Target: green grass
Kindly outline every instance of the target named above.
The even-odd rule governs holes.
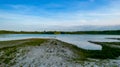
[[[29,45],[33,46],[37,45],[35,46],[39,45],[45,41],[49,40],[47,39],[41,39],[37,38],[34,38],[30,39],[26,39],[18,40],[4,41],[0,41],[0,48],[8,47],[17,46],[29,46],[27,45],[31,46]]]
[[[91,43],[98,44],[102,46],[102,50],[92,50],[84,51],[87,53],[87,57],[101,59],[114,59],[120,56],[120,48],[110,47],[112,44],[116,45],[114,44],[119,45],[120,45],[120,42],[94,42],[90,41]],[[109,45],[110,45],[110,46],[109,47]]]

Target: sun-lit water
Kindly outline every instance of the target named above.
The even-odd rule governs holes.
[[[55,38],[63,41],[66,42],[76,45],[81,48],[95,50],[100,50],[103,48],[99,45],[90,43],[87,41],[93,41],[108,42],[115,42],[120,40],[105,39],[108,38],[120,38],[120,35],[77,35],[63,34],[59,35],[49,34],[0,34],[0,41],[9,40],[23,39],[30,38]]]

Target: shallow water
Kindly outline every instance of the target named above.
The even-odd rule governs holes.
[[[59,35],[49,34],[0,34],[0,41],[11,40],[21,39],[32,38],[55,38],[63,41],[66,42],[76,45],[81,48],[93,50],[100,50],[103,48],[99,45],[90,43],[87,41],[93,41],[108,42],[117,42],[120,40],[105,39],[108,38],[120,38],[120,35],[79,35],[73,34],[75,35],[69,34],[63,34]]]

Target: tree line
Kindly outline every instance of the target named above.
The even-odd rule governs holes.
[[[0,30],[0,34],[109,34],[120,35],[120,30],[112,30],[98,31],[10,31],[4,30]]]

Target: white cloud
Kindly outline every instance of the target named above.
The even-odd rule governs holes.
[[[25,12],[23,14],[17,13],[12,13],[8,11],[2,12],[0,12],[0,19],[2,19],[2,21],[0,21],[0,29],[4,28],[8,28],[9,29],[10,27],[21,29],[22,27],[22,29],[27,27],[29,29],[31,27],[38,29],[37,28],[39,29],[39,27],[43,27],[44,25],[44,27],[57,25],[58,26],[71,26],[88,25],[120,25],[120,6],[119,8],[120,4],[119,5],[120,1],[113,1],[111,0],[111,4],[108,5],[104,7],[102,7],[99,9],[94,10],[90,11],[82,12],[78,10],[79,11],[69,12],[64,12],[64,13],[62,12],[54,13],[37,8],[39,7],[31,6],[31,7],[23,5],[13,5],[9,6],[21,12]],[[27,13],[31,12],[39,14],[37,16],[35,15],[30,15],[32,14],[28,15],[25,13],[29,12]],[[59,7],[63,7],[61,5],[53,4],[51,4],[51,6]],[[40,14],[43,14],[47,16],[43,16]],[[92,2],[95,0],[89,0]]]

